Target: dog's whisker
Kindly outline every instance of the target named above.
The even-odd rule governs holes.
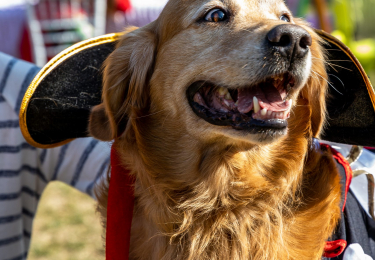
[[[149,114],[143,116],[135,117],[129,117],[132,119],[137,119],[151,116],[162,112],[168,109],[162,109],[162,110]]]
[[[354,61],[348,60],[329,60],[329,59],[326,61],[335,61],[348,62],[352,62]]]
[[[330,82],[318,73],[313,70],[311,71],[316,74],[318,76],[324,80],[335,90],[340,94],[343,95],[343,93],[342,93],[335,88]]]
[[[242,30],[240,31],[251,32],[250,30],[246,29],[242,28],[244,29],[240,29]]]
[[[342,66],[335,64],[326,62],[328,63],[326,64],[329,64],[330,66],[334,66],[350,71],[354,71],[348,68],[346,68]]]
[[[342,95],[344,95],[334,87],[331,82],[330,82],[321,75],[313,70],[311,70],[314,74],[322,79],[327,82],[329,86],[330,86],[335,90]]]
[[[317,80],[319,80],[319,77],[318,79],[317,75],[314,74],[310,74],[310,76]]]
[[[165,117],[165,118],[162,124],[162,127],[164,127],[164,124],[166,120],[172,112],[173,111],[169,111]]]
[[[331,63],[326,60],[322,59],[312,56],[313,59],[321,60],[322,61],[330,66],[337,72],[339,72],[334,68],[331,66],[335,66],[349,71],[353,71],[351,69],[335,64]]]
[[[334,66],[333,64],[327,62],[327,65],[331,67],[337,74],[338,72],[338,71]]]
[[[337,76],[333,74],[327,74],[333,76],[338,79],[341,83],[344,88],[345,86],[341,79]]]
[[[323,61],[323,63],[327,64],[329,66],[334,70],[337,72],[339,71],[335,70],[337,69],[332,66],[335,64],[332,64],[323,59],[322,59],[312,56],[312,59],[316,59],[322,61]]]
[[[221,68],[221,70],[226,69],[226,65],[222,64],[223,65],[217,65],[216,67],[212,67],[208,69],[205,70],[205,73],[213,71],[217,72],[215,71],[220,71]],[[215,62],[218,60],[214,61]]]

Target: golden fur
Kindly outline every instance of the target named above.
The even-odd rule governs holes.
[[[115,139],[114,146],[121,155],[121,160],[136,178],[135,189],[135,206],[131,234],[130,259],[260,259],[321,259],[325,242],[333,231],[340,216],[340,185],[335,163],[330,153],[310,149],[312,137],[319,136],[325,118],[326,74],[319,37],[301,20],[293,18],[293,22],[306,29],[312,37],[311,56],[311,70],[302,87],[293,97],[294,103],[286,134],[269,140],[235,133],[228,127],[211,125],[193,113],[186,99],[186,89],[193,82],[199,80],[210,80],[230,86],[239,86],[254,82],[262,69],[278,62],[275,57],[263,57],[256,47],[260,45],[267,32],[275,26],[284,22],[277,19],[280,12],[287,9],[281,0],[226,0],[220,1],[170,0],[158,19],[144,28],[129,28],[105,63],[104,76],[103,104],[96,107],[91,116],[90,131],[100,139]],[[231,9],[234,19],[227,25],[196,23],[197,15],[205,4],[207,8],[221,6]],[[105,222],[108,187],[104,184],[98,189],[99,207]],[[103,125],[108,116],[109,126]]]

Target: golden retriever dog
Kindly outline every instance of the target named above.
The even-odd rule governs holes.
[[[90,133],[99,139],[112,140],[122,162],[135,178],[135,206],[131,232],[130,259],[299,259],[321,259],[325,242],[331,235],[340,217],[340,184],[335,162],[329,151],[314,148],[313,137],[318,137],[325,121],[325,105],[327,78],[320,38],[305,22],[292,16],[282,0],[170,0],[157,20],[142,28],[131,28],[126,31],[105,63],[104,74],[103,103],[93,109],[90,119]],[[99,191],[99,207],[105,222],[107,197],[107,186],[103,184]]]

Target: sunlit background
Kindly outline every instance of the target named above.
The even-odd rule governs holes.
[[[108,33],[121,31],[124,27],[129,25],[142,26],[156,19],[167,0],[0,0],[0,51],[42,66],[50,59],[64,49],[75,43],[88,38]],[[28,258],[33,260],[48,259],[104,259],[104,253],[101,229],[98,216],[95,212],[95,202],[88,196],[62,183],[51,183],[42,196],[34,222],[32,240]],[[312,26],[323,29],[341,39],[354,53],[360,61],[371,79],[375,79],[375,0],[288,0],[287,3],[295,16],[304,18],[310,22]]]

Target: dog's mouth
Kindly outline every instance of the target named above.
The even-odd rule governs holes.
[[[200,81],[193,83],[187,90],[187,95],[189,103],[196,115],[202,118],[211,124],[223,126],[231,126],[235,129],[242,130],[252,130],[262,128],[285,129],[287,125],[287,119],[289,118],[292,105],[292,100],[288,98],[291,91],[295,84],[295,78],[289,73],[286,73],[268,77],[264,80],[251,86],[237,88],[235,89],[216,85],[212,83]]]

